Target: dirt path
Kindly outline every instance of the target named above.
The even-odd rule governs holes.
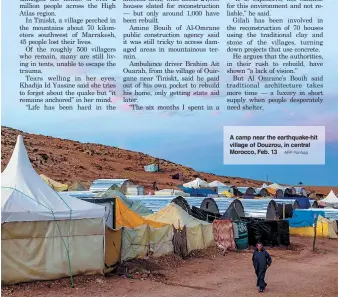
[[[175,268],[166,267],[163,277],[145,280],[127,279],[116,276],[106,277],[96,276],[75,278],[76,288],[70,288],[68,279],[51,282],[44,282],[6,287],[2,289],[3,296],[24,297],[40,296],[49,297],[63,297],[67,296],[78,297],[82,296],[105,297],[109,296],[120,297],[187,297],[191,296],[198,297],[249,297],[261,296],[255,287],[255,278],[251,261],[251,252],[230,253],[222,255],[216,252],[212,252],[202,257],[192,258],[184,261]],[[315,254],[311,251],[312,239],[293,237],[292,242],[296,250],[276,249],[268,249],[273,258],[273,265],[269,268],[266,279],[268,286],[263,296],[278,297],[286,296],[303,297],[338,297],[338,240],[318,240],[317,244],[318,250]]]

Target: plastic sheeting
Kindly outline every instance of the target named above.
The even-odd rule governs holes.
[[[236,250],[236,246],[234,238],[234,233],[233,226],[231,220],[215,220],[213,223],[213,230],[214,234],[215,242],[218,247],[223,249],[226,250]]]
[[[142,216],[145,216],[153,213],[153,211],[148,208],[140,201],[133,200],[127,197],[122,193],[120,191],[114,190],[108,190],[105,192],[97,195],[96,197],[105,198],[113,198],[117,197],[126,204],[129,209],[138,214]]]
[[[188,252],[191,252],[193,250],[204,249],[210,246],[214,245],[213,226],[212,224],[199,220],[191,216],[180,207],[174,203],[170,203],[169,205],[163,208],[156,213],[146,218],[153,221],[171,224],[177,229],[181,229],[185,225],[187,229],[187,244]]]
[[[106,268],[112,267],[116,264],[121,261],[121,257],[122,235],[122,229],[114,230],[110,228],[106,225],[105,228],[105,264]]]
[[[144,170],[147,172],[158,172],[159,170],[159,166],[156,164],[152,164],[144,166]]]
[[[115,203],[115,228],[118,229],[122,227],[132,228],[136,228],[143,225],[148,225],[155,228],[159,228],[168,225],[164,222],[159,222],[151,219],[147,219],[141,216],[127,207],[127,205],[118,198],[116,198]]]
[[[337,224],[335,220],[329,220],[319,215],[316,221],[316,236],[332,238],[332,239],[336,239],[338,238],[337,233]],[[290,234],[293,235],[297,235],[310,237],[314,237],[314,235],[315,231],[313,226],[304,226],[300,227],[290,227]]]
[[[191,212],[192,216],[200,220],[205,221],[211,223],[216,219],[218,219],[222,216],[219,214],[213,213],[193,206],[191,210]]]
[[[289,246],[290,244],[289,224],[287,220],[274,221],[253,219],[249,219],[245,221],[247,221],[248,235],[249,245],[255,246],[260,241],[263,245],[270,246],[278,246],[280,245]]]
[[[105,234],[103,218],[97,219],[68,220],[60,221],[20,222],[3,223],[1,227],[1,254],[2,280],[4,284],[11,284],[41,280],[51,280],[74,275],[103,273],[104,263],[104,238]],[[68,260],[68,253],[71,266],[71,273]]]
[[[173,243],[172,244],[173,235],[173,231],[172,226],[168,225],[160,228],[155,228],[148,226],[144,225],[133,229],[129,228],[123,228],[122,235],[122,241],[121,260],[124,261],[136,258],[142,258],[146,256],[150,256],[157,257],[174,252]]]

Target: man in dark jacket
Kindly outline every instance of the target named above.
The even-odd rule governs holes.
[[[259,287],[259,292],[263,292],[265,289],[266,285],[265,280],[264,280],[267,268],[271,265],[272,261],[272,259],[270,255],[265,249],[261,243],[258,243],[257,246],[254,251],[252,259],[253,263],[253,264],[257,278],[257,287]]]

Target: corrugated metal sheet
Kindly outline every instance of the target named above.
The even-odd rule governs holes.
[[[124,185],[132,183],[132,182],[127,179],[98,179],[92,182],[89,190],[93,192],[103,192],[107,190],[112,186],[115,185],[119,187],[121,187]]]

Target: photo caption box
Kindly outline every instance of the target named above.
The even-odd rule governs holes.
[[[224,126],[224,164],[229,165],[325,165],[325,126]]]

